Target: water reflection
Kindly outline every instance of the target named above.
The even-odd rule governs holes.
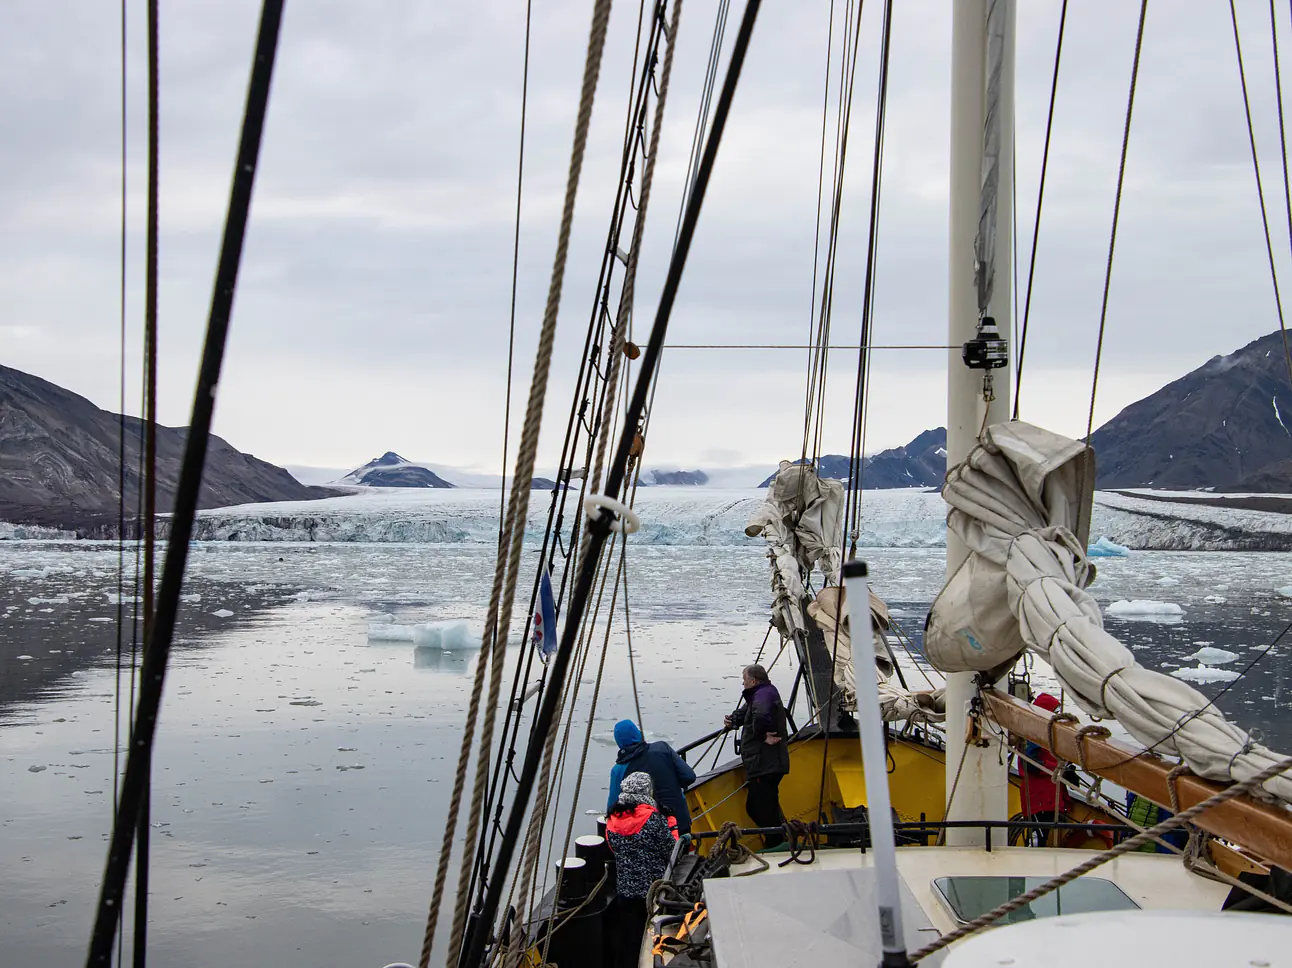
[[[413,668],[431,670],[450,675],[463,676],[467,674],[473,661],[479,654],[481,650],[477,648],[445,650],[437,646],[420,645],[413,647]]]

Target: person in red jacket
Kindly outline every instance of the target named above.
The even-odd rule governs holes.
[[[1058,767],[1058,761],[1053,753],[1036,743],[1028,742],[1023,751],[1028,758],[1043,765],[1045,769],[1041,769],[1026,760],[1020,760],[1022,814],[1026,819],[1039,822],[1065,822],[1070,800],[1066,787],[1054,782],[1053,773]],[[1041,693],[1033,700],[1033,704],[1052,713],[1058,712],[1060,706],[1059,699],[1048,693]],[[1028,832],[1026,842],[1044,844],[1048,839],[1046,831]]]
[[[653,783],[648,773],[634,772],[622,778],[616,802],[607,817],[606,828],[607,841],[615,856],[616,880],[616,909],[613,917],[615,936],[615,964],[626,968],[637,965],[647,913],[646,900],[651,884],[664,876],[678,838],[675,818],[661,813],[655,801]]]

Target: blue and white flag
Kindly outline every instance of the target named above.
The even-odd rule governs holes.
[[[539,591],[532,622],[532,641],[543,662],[547,662],[556,649],[558,644],[556,625],[555,605],[549,569],[544,568],[539,585]]]

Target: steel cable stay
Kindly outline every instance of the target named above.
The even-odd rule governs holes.
[[[1279,129],[1279,136],[1285,204],[1288,222],[1289,244],[1292,245],[1292,187],[1289,182],[1289,172],[1285,118],[1283,104],[1277,22],[1274,0],[1270,0],[1269,6],[1274,75]],[[1290,381],[1292,381],[1292,350],[1290,350],[1286,327],[1281,325],[1281,333],[1285,359],[1288,367]]]
[[[1286,362],[1292,380],[1292,352],[1290,352],[1279,284],[1258,156],[1235,4],[1230,0],[1231,21],[1251,155],[1272,287]],[[1277,75],[1277,45],[1275,40],[1276,89],[1278,101],[1281,147],[1284,143],[1281,98],[1281,82]],[[1285,192],[1287,188],[1286,173],[1286,149],[1282,147],[1285,177]],[[1272,31],[1274,22],[1273,13],[1271,8]]]
[[[282,15],[282,0],[263,0],[237,158],[202,357],[201,367],[176,495],[176,501],[149,646],[143,656],[138,700],[128,757],[120,792],[87,959],[87,968],[109,965],[121,918],[121,907],[146,784],[146,766],[154,739],[203,470],[242,251]]]
[[[1063,0],[1060,13],[1051,83],[1044,144],[1038,188],[1036,210],[1033,228],[1021,331],[1018,342],[1013,409],[1013,419],[1019,419],[1019,403],[1034,279],[1046,180],[1051,143],[1063,40],[1065,31],[1068,0]],[[1014,246],[1014,257],[1017,261],[1017,246]],[[1017,219],[1017,206],[1013,212]],[[1016,189],[1017,179],[1012,182]]]
[[[651,21],[644,60],[640,59],[640,33],[633,66],[635,86],[625,124],[625,138],[620,180],[593,307],[561,457],[560,467],[539,557],[552,569],[564,520],[581,423],[578,416],[593,393],[595,362],[601,352],[613,277],[613,269],[627,207],[626,193],[639,141],[634,132],[641,127],[647,104],[646,100],[663,24],[657,10]],[[514,754],[523,717],[518,705],[522,682],[528,682],[533,666],[533,650],[526,650],[524,659],[517,664],[504,722],[505,742],[496,759],[486,811],[497,819],[483,832],[471,879],[477,900],[483,897],[484,886],[480,877],[493,853],[507,780],[506,764]],[[582,518],[576,516],[570,535],[572,556],[561,573],[555,596],[559,616],[569,576],[577,564],[577,541]],[[536,571],[522,641],[527,642],[542,569]],[[599,395],[592,428],[601,423],[606,397],[604,391]],[[580,507],[587,487],[586,473],[577,493]],[[591,437],[584,452],[584,468],[590,465]],[[537,695],[545,688],[546,671]],[[640,77],[636,68],[642,63]]]
[[[759,8],[759,0],[748,0],[717,106],[679,238],[669,264],[650,338],[643,355],[642,363],[606,483],[606,493],[617,493],[622,486],[633,442],[633,430],[643,412],[652,376],[660,353],[707,187]],[[583,555],[561,640],[549,669],[550,682],[540,705],[533,741],[528,746],[506,828],[488,885],[481,921],[492,928],[497,916],[505,877],[520,836],[529,796],[539,773],[540,761],[549,769],[556,732],[553,728],[560,688],[567,675],[578,624],[591,592],[597,558],[609,535],[613,523],[609,515],[602,514],[588,524],[589,554]],[[462,963],[465,968],[478,968],[483,964],[487,929],[483,928],[472,935]]]

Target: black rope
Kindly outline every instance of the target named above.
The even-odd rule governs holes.
[[[1045,186],[1051,142],[1062,48],[1065,29],[1068,0],[1063,0],[1060,14],[1047,119],[1044,145],[1031,247],[1021,334],[1018,344],[1018,354],[1015,378],[1015,389],[1013,407],[1013,419],[1019,419],[1019,402],[1032,295]]]
[[[678,213],[673,244],[676,247],[688,201],[694,187],[695,170],[699,162],[712,104],[712,97],[716,87],[717,74],[731,0],[719,0],[715,17],[714,27],[699,107],[693,132],[693,138],[688,154],[688,167],[683,183],[685,187]]]
[[[1283,181],[1289,232],[1289,239],[1292,244],[1292,190],[1289,186],[1289,172],[1282,93],[1281,76],[1277,30],[1277,19],[1275,13],[1274,0],[1270,0],[1271,34],[1279,126]],[[1281,332],[1285,358],[1288,367],[1290,381],[1292,381],[1292,353],[1289,349],[1289,344],[1286,327],[1281,325]]]
[[[670,261],[650,339],[642,357],[641,369],[624,421],[622,434],[606,482],[605,493],[616,494],[622,486],[632,445],[664,339],[735,90],[761,0],[748,0],[717,106],[680,233]],[[551,728],[598,565],[601,550],[610,534],[611,517],[604,513],[589,524],[589,550],[583,558],[558,648],[549,667],[549,682],[542,699],[513,800],[480,913],[481,925],[492,925],[498,913],[502,892],[520,834],[545,746],[545,737]],[[461,963],[466,968],[477,968],[483,964],[487,930],[473,931]]]
[[[150,645],[144,655],[135,722],[87,960],[87,968],[109,965],[146,781],[145,769],[153,744],[200,488],[249,210],[283,7],[283,0],[264,0],[228,211],[212,299],[200,372],[187,436]]]
[[[506,513],[508,453],[515,343],[520,230],[521,226],[522,200],[529,64],[532,15],[532,0],[526,0],[525,34],[522,79],[522,90],[518,155],[511,287],[509,319],[509,329],[502,457],[502,485],[500,489],[500,509],[498,542],[501,549],[504,536],[504,524]]]
[[[859,354],[850,446],[849,477],[845,500],[845,521],[849,521],[849,534],[855,534],[858,529],[861,502],[865,427],[865,408],[868,401],[868,383],[870,355],[866,348],[872,338],[882,181],[882,175],[891,39],[892,1],[887,0],[883,15],[881,56],[876,108],[867,253]]]
[[[156,511],[156,431],[158,259],[159,222],[158,195],[159,156],[159,43],[158,0],[148,0],[147,11],[148,47],[148,141],[147,226],[145,274],[144,379],[144,445],[141,449],[142,472],[139,483],[143,503],[142,534],[136,534],[136,549],[143,545],[143,647],[146,655],[151,641],[151,618],[154,606],[155,529]],[[144,782],[137,829],[136,886],[133,956],[134,968],[146,968],[147,956],[150,850],[151,749],[143,751]],[[132,649],[132,692],[134,683],[135,650]]]
[[[1148,0],[1141,0],[1141,5],[1124,128],[1109,248],[1103,292],[1093,377],[1087,432],[1085,439],[1088,445],[1092,433],[1097,386],[1104,339],[1107,309],[1116,238],[1133,110]]]
[[[1292,355],[1289,354],[1283,310],[1262,182],[1244,66],[1235,5],[1230,0],[1231,18],[1251,154],[1272,285],[1287,364],[1292,379]],[[1283,125],[1280,94],[1280,118],[1281,142]],[[1286,172],[1286,155],[1283,157]]]

